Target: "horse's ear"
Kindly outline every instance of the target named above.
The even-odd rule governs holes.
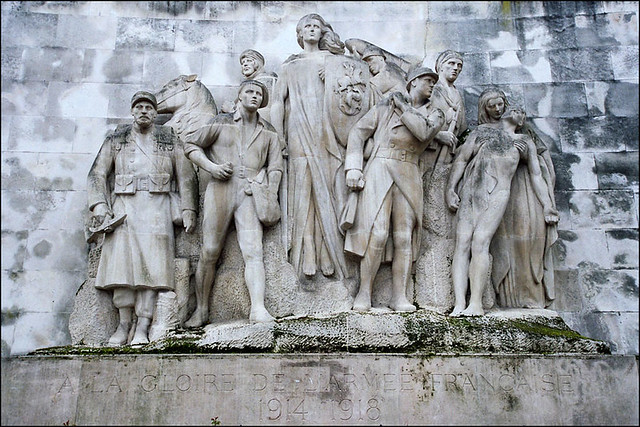
[[[196,80],[197,76],[197,74],[194,74],[186,76],[186,81],[188,82],[192,82]]]

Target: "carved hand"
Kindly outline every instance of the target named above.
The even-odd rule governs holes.
[[[447,205],[449,209],[453,212],[457,211],[459,207],[460,199],[456,192],[452,189],[448,189],[445,196]]]
[[[320,78],[324,83],[325,80],[325,68],[323,67],[321,67],[318,72],[318,74]]]
[[[93,207],[92,213],[94,220],[94,226],[98,226],[103,224],[107,216],[111,218],[113,217],[113,213],[109,209],[106,203],[99,203]]]
[[[196,212],[192,210],[188,210],[186,209],[182,211],[182,217],[185,230],[187,233],[191,233],[194,231],[196,224]]]
[[[528,147],[526,142],[521,140],[516,140],[514,144],[515,146],[518,150],[520,154],[520,158],[525,160],[528,152]]]
[[[437,135],[437,140],[442,144],[451,147],[453,152],[458,143],[458,140],[456,136],[453,132],[445,131],[440,131]]]
[[[552,208],[545,208],[544,210],[545,222],[548,224],[557,224],[559,220],[559,216],[558,211]]]
[[[365,184],[363,177],[363,175],[361,171],[357,169],[350,169],[346,175],[346,181],[347,185],[351,190],[355,191],[359,191],[363,189]]]
[[[233,172],[233,165],[230,161],[220,165],[214,163],[209,172],[213,177],[219,180],[228,180],[232,176]]]

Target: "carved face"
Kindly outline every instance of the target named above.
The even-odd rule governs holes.
[[[433,88],[436,82],[436,81],[433,77],[429,75],[425,75],[414,79],[412,83],[412,87],[420,93],[424,94],[428,98],[431,96]]]
[[[381,72],[385,65],[385,61],[383,56],[378,55],[374,55],[366,58],[365,61],[368,64],[371,74],[375,76]]]
[[[444,77],[448,81],[452,83],[456,80],[460,73],[462,69],[463,63],[461,59],[455,58],[450,58],[440,66],[440,78]]]
[[[304,24],[302,28],[302,40],[308,42],[317,43],[320,41],[322,34],[322,26],[321,22],[316,19],[308,19]]]
[[[258,71],[261,65],[253,57],[246,56],[241,60],[242,73],[245,77],[249,77]]]
[[[489,100],[486,104],[485,108],[488,115],[493,121],[498,121],[501,117],[505,110],[505,106],[504,101],[501,97],[497,97]]]
[[[135,123],[142,128],[147,128],[153,124],[157,116],[157,112],[155,108],[152,103],[143,100],[138,102],[131,108],[131,112],[134,118]]]
[[[263,99],[263,94],[262,89],[260,86],[253,84],[246,84],[239,92],[238,99],[243,107],[247,110],[251,112],[257,111],[261,104]]]

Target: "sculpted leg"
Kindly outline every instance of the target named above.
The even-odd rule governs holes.
[[[110,338],[108,342],[108,346],[120,346],[126,344],[126,343],[131,325],[132,315],[132,307],[126,308],[119,308],[119,318],[120,316],[119,324],[114,334]]]
[[[136,297],[136,307],[135,309],[137,317],[137,323],[135,333],[131,343],[132,345],[149,344],[148,334],[148,330],[152,320],[157,293],[156,290],[146,289],[137,292]]]
[[[415,220],[411,206],[397,188],[393,188],[393,211],[392,215],[393,223],[393,235],[394,251],[392,265],[392,295],[390,303],[390,308],[396,311],[415,311],[416,307],[409,301],[406,295],[406,291],[410,278],[410,271],[413,260],[412,251],[412,237]]]
[[[465,316],[479,316],[484,314],[484,310],[482,304],[482,297],[488,277],[488,273],[490,268],[490,261],[489,250],[490,236],[474,236],[474,241],[472,244],[471,254],[472,254],[469,266],[469,276],[471,292],[469,305],[461,314]]]
[[[185,327],[198,327],[207,323],[209,316],[209,297],[214,281],[216,269],[216,264],[223,247],[232,213],[229,206],[225,202],[231,203],[227,198],[214,195],[214,187],[210,185],[206,191],[203,213],[202,234],[203,232],[202,246],[195,276],[196,309],[192,315],[185,323]]]
[[[245,265],[244,277],[249,292],[251,303],[251,309],[249,318],[250,322],[267,322],[275,320],[272,315],[267,311],[264,304],[266,279],[265,276],[265,270],[263,258],[263,234],[262,225],[258,219],[254,209],[251,199],[246,197],[235,213],[235,222],[239,244],[243,257]]]
[[[456,239],[456,246],[454,252],[452,263],[452,277],[455,301],[453,310],[449,315],[453,317],[459,317],[466,307],[466,295],[468,287],[469,273],[470,235],[468,231],[458,227]]]
[[[392,268],[392,295],[390,303],[390,308],[396,311],[403,311],[408,312],[417,310],[416,308],[408,299],[406,295],[406,291],[410,275],[412,260],[412,253],[411,249],[394,249],[394,254]]]
[[[310,202],[309,209],[303,235],[303,245],[302,249],[303,253],[303,264],[302,268],[305,275],[310,277],[315,275],[317,270],[316,257],[316,249],[314,232],[315,230],[315,215],[313,202]]]
[[[352,310],[356,311],[368,311],[371,307],[371,302],[372,286],[379,268],[388,236],[390,213],[390,198],[388,198],[379,213],[373,225],[368,245],[360,264],[360,284],[358,293],[354,301]]]
[[[116,288],[113,292],[113,300],[114,306],[119,310],[119,324],[114,334],[110,338],[108,342],[108,346],[120,346],[126,344],[131,326],[133,309],[135,302],[135,294],[133,290],[126,288]]]
[[[358,293],[354,301],[352,310],[357,311],[367,311],[371,309],[371,299],[372,285],[380,265],[384,248],[384,244],[375,244],[371,241],[360,264],[360,271],[361,279]]]

